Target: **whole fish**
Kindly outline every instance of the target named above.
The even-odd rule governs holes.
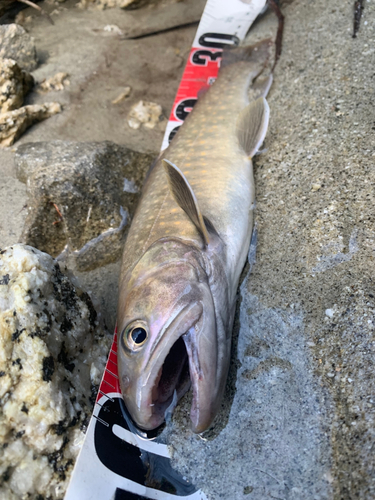
[[[224,51],[218,79],[198,102],[169,146],[161,155],[149,173],[126,241],[120,278],[117,325],[118,329],[118,364],[121,389],[125,403],[134,421],[140,428],[148,430],[156,428],[164,421],[164,417],[192,385],[193,393],[191,417],[193,431],[199,433],[207,429],[218,411],[224,390],[230,360],[231,338],[238,283],[248,252],[253,222],[254,184],[251,159],[262,143],[267,131],[269,111],[265,97],[272,79],[265,79],[259,90],[261,97],[248,104],[248,89],[250,84],[262,71],[268,59],[270,42],[266,40],[254,46]]]

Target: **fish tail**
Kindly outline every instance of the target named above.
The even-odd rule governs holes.
[[[243,61],[251,63],[255,63],[260,65],[264,67],[267,63],[270,57],[270,49],[274,42],[270,39],[265,39],[253,45],[249,46],[244,46],[233,48],[228,48],[223,51],[221,63],[220,67],[223,68]]]

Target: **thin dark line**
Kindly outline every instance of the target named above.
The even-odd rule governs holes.
[[[179,24],[175,26],[159,30],[152,31],[148,33],[145,33],[137,35],[127,35],[127,34],[120,36],[120,39],[125,39],[134,40],[141,39],[149,37],[156,36],[162,33],[166,33],[171,32],[180,28],[188,27],[196,25],[200,22],[198,21],[187,21],[189,22]]]
[[[103,391],[99,390],[99,394],[100,393],[104,396],[106,396],[112,403],[114,400],[114,399],[110,397],[105,393]]]
[[[103,382],[103,383],[107,383],[108,385],[114,389],[115,389],[115,386],[114,386],[110,383],[104,379]]]
[[[119,377],[113,373],[107,368],[105,370],[117,379],[119,379]]]
[[[95,415],[92,416],[97,419],[99,422],[103,424],[107,427],[109,427],[109,424],[100,418]]]

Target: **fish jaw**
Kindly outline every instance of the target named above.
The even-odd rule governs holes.
[[[208,429],[214,418],[216,413],[216,390],[215,392],[216,382],[212,376],[214,370],[214,366],[209,366],[207,357],[203,358],[202,353],[205,352],[205,347],[209,349],[211,362],[216,361],[216,351],[215,346],[203,346],[206,342],[199,342],[195,328],[191,328],[183,337],[187,352],[188,352],[190,377],[193,391],[193,397],[190,415],[193,433],[201,433]]]
[[[142,365],[146,365],[145,369],[139,369],[132,380],[126,365],[127,359],[122,356],[119,357],[119,363],[120,383],[125,403],[135,423],[142,429],[149,430],[156,428],[164,422],[164,414],[172,402],[174,391],[178,392],[176,398],[180,399],[190,387],[190,381],[187,371],[187,355],[183,343],[179,341],[184,333],[198,321],[202,313],[202,305],[198,303],[182,310],[177,317],[161,335],[162,339],[151,355],[147,363],[142,362]]]

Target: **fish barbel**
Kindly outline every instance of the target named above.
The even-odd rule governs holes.
[[[207,429],[218,411],[224,390],[229,366],[232,330],[238,283],[248,252],[253,222],[254,184],[251,159],[263,142],[267,130],[269,110],[265,98],[271,82],[269,77],[259,88],[260,97],[249,104],[248,86],[263,70],[267,61],[270,44],[268,40],[251,47],[240,47],[224,53],[218,79],[206,94],[202,96],[169,146],[161,155],[149,173],[125,244],[120,279],[117,323],[118,331],[118,365],[121,390],[126,405],[134,421],[140,428],[148,430],[158,427],[164,420],[165,413],[192,385],[193,395],[191,418],[193,431],[199,433]]]

